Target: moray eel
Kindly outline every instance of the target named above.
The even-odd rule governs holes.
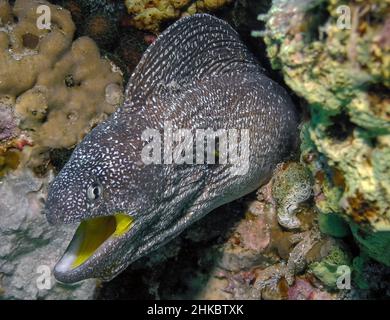
[[[264,70],[241,41],[238,34],[225,22],[209,15],[202,14],[180,19],[161,34],[145,53],[132,75],[126,88],[124,104],[106,120],[92,130],[75,149],[71,157],[50,185],[45,210],[49,223],[80,223],[76,233],[63,256],[54,268],[54,275],[61,282],[70,283],[89,278],[111,279],[126,268],[131,263],[174,238],[190,225],[217,207],[247,194],[266,182],[276,165],[287,155],[296,143],[298,119],[295,107],[284,89],[265,75]],[[245,174],[232,174],[230,163],[178,164],[147,164],[142,160],[141,153],[146,143],[142,137],[142,132],[149,127],[163,132],[165,122],[171,123],[172,128],[207,129],[247,129],[249,133],[249,162]]]

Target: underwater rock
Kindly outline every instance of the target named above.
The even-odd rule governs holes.
[[[273,68],[281,71],[287,84],[296,94],[305,99],[311,114],[311,120],[302,127],[302,158],[309,166],[315,178],[315,200],[317,208],[324,214],[339,214],[360,231],[365,233],[370,240],[365,240],[354,231],[355,239],[371,257],[390,266],[390,258],[384,251],[390,240],[390,213],[389,209],[390,197],[390,72],[390,43],[389,39],[390,11],[390,1],[372,0],[368,1],[308,0],[275,0],[268,14],[259,18],[266,22],[266,30],[262,33]]]
[[[16,136],[18,131],[16,120],[13,114],[13,110],[9,106],[5,105],[0,102],[0,141],[3,141],[8,140]]]
[[[221,269],[233,272],[237,272],[243,270],[248,270],[255,266],[267,266],[276,260],[272,258],[272,255],[268,256],[264,254],[271,241],[268,220],[262,207],[260,202],[254,201],[248,205],[249,207],[244,219],[241,220],[237,225],[234,232],[222,249],[222,255],[218,265]]]
[[[122,15],[125,10],[125,6],[123,1],[109,0],[54,0],[49,2],[58,4],[66,9],[71,12],[72,16],[75,21],[76,25],[80,24],[81,26],[83,20],[90,15],[97,15],[102,14],[107,17],[111,20],[118,20]]]
[[[77,28],[77,35],[81,36],[85,35],[91,37],[101,49],[109,49],[113,47],[118,39],[119,35],[119,27],[122,16],[126,13],[125,6],[123,1],[99,0],[98,1],[84,0],[62,0],[54,2],[70,11],[73,20]]]
[[[8,100],[3,102],[0,99],[0,178],[6,174],[9,171],[15,170],[19,166],[21,158],[21,154],[20,153],[26,145],[31,145],[32,142],[24,135],[21,132],[17,125],[17,120],[14,114],[14,110],[11,103],[10,105]]]
[[[52,228],[47,222],[45,217],[42,213],[42,208],[46,193],[47,185],[52,178],[50,174],[45,178],[36,178],[28,168],[9,174],[0,181],[0,269],[0,286],[2,290],[0,294],[0,299],[91,299],[93,295],[96,284],[94,280],[90,280],[71,286],[58,283],[51,273],[53,266],[66,245],[63,239],[69,239],[73,231],[73,227]]]
[[[275,264],[263,269],[260,268],[255,270],[255,281],[253,286],[261,293],[261,298],[265,300],[287,299],[288,295],[287,296],[289,286],[285,278],[286,270],[286,265],[283,261],[279,263]]]
[[[325,291],[321,291],[321,290],[313,286],[307,279],[301,278],[296,281],[294,285],[288,289],[288,299],[291,300],[334,300],[338,296],[332,294]]]
[[[119,30],[117,22],[109,19],[103,15],[91,15],[86,18],[85,24],[83,32],[86,35],[92,38],[97,44],[101,48],[108,48],[114,44],[117,39]]]
[[[57,148],[69,148],[77,144],[89,130],[115,110],[122,100],[122,76],[118,69],[109,61],[101,57],[95,43],[89,38],[83,37],[73,41],[75,27],[68,11],[44,1],[16,0],[13,8],[5,1],[0,8],[0,16],[10,16],[2,21],[0,27],[0,99],[8,99],[14,107],[15,113],[19,121],[19,126],[33,141],[34,146],[27,157],[30,166],[36,167],[47,161],[47,150]],[[36,9],[41,3],[50,6],[52,23],[50,30],[37,28],[37,16]]]
[[[118,45],[115,50],[115,54],[119,57],[125,66],[128,75],[131,75],[135,68],[138,64],[143,54],[146,50],[149,44],[144,38],[148,35],[141,31],[134,29],[129,29],[120,37]]]
[[[155,33],[159,33],[161,23],[165,21],[174,20],[186,15],[191,15],[197,13],[212,11],[231,3],[232,0],[197,0],[195,1],[185,0],[127,0],[125,2],[129,14],[132,15],[132,25],[137,28],[143,30],[147,30]]]

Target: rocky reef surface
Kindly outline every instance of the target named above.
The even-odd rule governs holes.
[[[46,194],[47,185],[51,177],[39,178],[35,176],[32,171],[25,169],[10,174],[0,181],[0,244],[0,299],[87,299],[92,298],[96,283],[95,279],[71,286],[61,284],[55,281],[52,270],[58,258],[65,249],[73,234],[75,228],[71,227],[54,228],[48,224],[45,217],[42,213],[42,208]]]
[[[315,190],[315,202],[323,220],[335,214],[341,217],[349,224],[354,238],[364,253],[387,266],[390,266],[389,246],[390,242],[390,169],[389,165],[390,145],[390,90],[390,40],[389,36],[390,14],[390,1],[301,1],[274,1],[269,13],[261,17],[266,23],[265,40],[272,67],[281,71],[288,86],[299,96],[303,98],[310,113],[310,119],[302,128],[302,151],[301,158],[311,170],[316,181]]]
[[[390,0],[305,0],[235,0],[163,1],[60,0],[46,1],[30,0],[0,1],[0,244],[0,299],[346,299],[385,299],[390,297],[390,164]],[[270,181],[256,192],[215,210],[161,249],[139,260],[112,281],[102,283],[91,280],[72,286],[66,286],[56,282],[50,271],[71,237],[75,227],[54,228],[48,225],[42,211],[48,183],[68,159],[74,147],[92,127],[106,118],[123,101],[123,86],[147,47],[168,24],[181,17],[196,12],[210,12],[226,20],[236,29],[270,75],[288,89],[302,113],[300,153],[291,156],[292,160],[279,165]],[[51,31],[36,28],[36,6],[47,4],[54,15]]]

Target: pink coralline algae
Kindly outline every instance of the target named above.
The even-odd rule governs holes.
[[[304,279],[297,279],[293,285],[288,290],[288,299],[291,300],[332,300],[335,298],[331,294],[325,291],[321,291],[320,289],[314,287],[308,280]]]
[[[17,133],[17,127],[15,119],[14,120],[12,109],[8,107],[1,104],[1,101],[0,103],[0,141],[7,140],[14,137]]]

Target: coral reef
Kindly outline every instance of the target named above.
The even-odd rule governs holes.
[[[298,279],[294,285],[288,289],[288,299],[291,300],[332,300],[336,298],[335,296],[325,291],[322,291],[314,286],[312,284],[309,280],[302,278],[304,279]]]
[[[119,28],[122,16],[125,14],[125,6],[123,1],[101,0],[97,1],[85,0],[59,0],[61,1],[54,1],[71,12],[73,21],[75,22],[77,29],[77,35],[81,36],[84,35],[91,37],[96,42],[100,48],[108,49],[114,46],[119,36]]]
[[[85,0],[60,0],[55,2],[70,11],[74,22],[77,28],[76,33],[77,36],[87,36],[93,39],[101,50],[102,55],[107,57],[117,65],[124,74],[124,80],[126,82],[148,45],[144,37],[149,36],[148,33],[138,30],[132,27],[131,16],[127,13],[124,1],[101,0],[97,1]]]
[[[1,243],[0,250],[0,272],[1,286],[0,299],[91,299],[96,285],[95,280],[90,280],[72,286],[68,286],[56,282],[51,272],[53,266],[66,245],[65,239],[71,238],[74,229],[68,226],[60,228],[50,227],[45,217],[41,212],[47,186],[53,176],[49,175],[45,178],[36,178],[29,169],[23,169],[7,175],[0,181],[0,239]]]
[[[373,258],[389,266],[390,262],[387,248],[390,238],[390,116],[390,100],[389,96],[390,80],[390,43],[389,39],[390,11],[390,1],[381,1],[297,0],[291,1],[275,0],[268,14],[259,17],[266,22],[266,30],[262,33],[273,68],[281,71],[287,84],[294,92],[305,100],[311,115],[310,120],[302,129],[302,160],[308,164],[315,178],[315,204],[322,214],[339,214],[353,226],[353,235],[364,251]],[[338,236],[348,234],[344,227],[336,232]],[[326,226],[326,218],[322,217],[322,228]]]
[[[68,11],[43,1],[35,1],[17,0],[12,8],[8,3],[3,1],[0,10],[1,21],[0,30],[0,100],[6,99],[13,108],[20,127],[32,140],[34,145],[29,151],[28,162],[34,167],[46,162],[48,149],[69,148],[77,144],[89,130],[115,110],[122,100],[122,75],[110,61],[101,57],[95,43],[89,38],[83,37],[73,41],[75,27]],[[36,8],[40,4],[47,4],[51,10],[51,30],[37,28]]]
[[[118,26],[116,22],[109,19],[103,15],[91,15],[86,19],[83,34],[87,35],[93,39],[97,43],[100,48],[110,47],[117,40],[118,34]]]
[[[182,16],[215,10],[231,2],[231,0],[198,0],[194,1],[186,0],[127,0],[125,1],[128,12],[133,16],[132,21],[132,25],[141,30],[147,30],[155,33],[159,32],[161,23],[165,21],[177,19]]]

